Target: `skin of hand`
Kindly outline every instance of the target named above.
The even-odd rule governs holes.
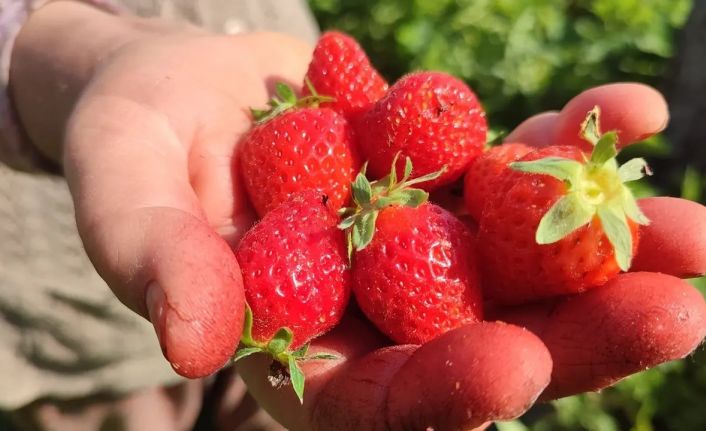
[[[255,219],[233,167],[237,141],[250,128],[249,106],[264,106],[276,80],[298,86],[309,62],[311,47],[285,36],[265,33],[223,36],[155,21],[111,16],[77,3],[58,1],[36,12],[19,35],[11,67],[12,90],[20,116],[31,138],[44,153],[61,161],[74,199],[79,232],[94,266],[124,304],[153,323],[165,356],[177,372],[188,377],[201,377],[217,371],[234,352],[242,327],[244,301],[239,267],[230,249]],[[237,367],[256,399],[290,430],[422,429],[463,430],[486,426],[489,421],[520,416],[540,396],[547,399],[602,387],[644,368],[689,354],[705,335],[706,306],[693,290],[679,286],[648,295],[650,284],[638,278],[623,279],[600,295],[580,295],[568,300],[492,312],[497,318],[529,328],[489,322],[457,329],[423,346],[386,346],[385,340],[360,316],[351,313],[338,328],[315,342],[311,350],[335,353],[340,359],[303,363],[307,384],[304,405],[299,405],[291,388],[273,389],[266,380],[267,361],[256,356],[243,360]],[[574,108],[530,118],[507,137],[537,146],[565,142],[593,103],[604,107],[604,130],[618,129],[626,143],[661,131],[667,122],[667,107],[658,92],[637,84],[617,84],[584,92],[567,105]],[[613,349],[598,359],[611,366],[595,367],[597,335],[585,332],[573,345],[552,327],[584,327],[597,319],[613,325],[605,329],[625,335],[611,340]],[[668,337],[652,337],[660,322],[678,320],[686,313],[690,321]],[[596,303],[617,303],[600,314],[575,312]],[[630,320],[639,331],[631,331],[623,321]],[[678,237],[679,226],[664,226]],[[625,349],[631,356],[612,357]],[[630,100],[632,109],[618,111]],[[634,314],[639,308],[656,312]]]
[[[153,322],[166,357],[178,373],[190,377],[204,377],[222,367],[234,352],[242,329],[244,299],[240,271],[230,247],[255,220],[232,167],[235,144],[251,124],[248,107],[264,105],[276,80],[299,84],[305,72],[311,47],[300,41],[278,34],[213,35],[197,29],[172,27],[160,22],[113,16],[76,2],[55,2],[35,12],[18,36],[12,62],[13,93],[21,119],[32,139],[48,155],[60,159],[75,202],[78,229],[92,263],[122,302]],[[55,138],[65,134],[65,145]]]

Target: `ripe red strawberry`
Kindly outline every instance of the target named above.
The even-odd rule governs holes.
[[[621,270],[627,271],[638,242],[638,225],[649,222],[640,211],[630,191],[624,183],[641,178],[646,167],[643,159],[634,159],[619,167],[615,160],[617,135],[613,131],[600,136],[597,106],[589,115],[582,128],[584,138],[595,146],[590,157],[574,146],[547,147],[530,153],[504,170],[489,196],[481,217],[478,238],[483,280],[484,294],[488,299],[505,304],[523,303],[557,295],[577,293],[602,285]]]
[[[327,195],[332,208],[337,209],[346,204],[350,196],[350,183],[359,167],[359,163],[352,130],[347,121],[339,114],[329,108],[301,108],[296,105],[311,103],[312,98],[319,100],[319,95],[297,101],[290,89],[280,86],[279,91],[285,103],[280,100],[272,102],[272,111],[254,111],[256,117],[264,120],[248,132],[239,145],[241,175],[250,199],[259,215],[263,216],[294,193],[309,189],[316,189]]]
[[[316,45],[305,79],[305,84],[309,81],[319,93],[335,98],[335,102],[322,105],[333,109],[350,119],[354,120],[367,110],[387,92],[388,85],[371,64],[364,51],[352,37],[336,31],[330,31],[323,34]],[[304,95],[311,94],[309,85],[304,85]]]
[[[408,181],[412,166],[407,158],[404,178],[398,184],[395,173],[378,182],[368,183],[363,174],[359,174],[353,187],[354,198],[358,207],[345,210],[348,215],[338,227],[349,228],[350,247],[356,248],[352,269],[353,291],[361,309],[378,328],[397,343],[424,343],[454,328],[482,320],[482,303],[476,267],[475,240],[469,229],[449,212],[440,207],[426,202],[428,194],[421,190],[407,187],[424,180],[433,179],[434,175]]]
[[[522,143],[508,143],[491,148],[484,153],[472,162],[464,178],[464,197],[468,211],[475,220],[480,220],[483,207],[489,195],[492,194],[492,189],[497,183],[498,177],[508,164],[519,159],[534,149]]]
[[[393,159],[398,152],[403,156],[396,168],[401,175],[404,156],[412,159],[418,177],[446,168],[440,177],[421,186],[424,190],[431,190],[439,186],[453,182],[463,174],[471,161],[481,154],[486,140],[487,126],[484,112],[475,95],[463,82],[450,75],[438,72],[419,72],[407,75],[392,86],[386,96],[381,99],[362,118],[357,130],[362,150],[369,162],[369,174],[376,179],[385,176]]]
[[[235,252],[242,271],[245,294],[250,313],[249,325],[244,332],[242,343],[246,348],[238,352],[238,358],[253,353],[263,351],[269,353],[278,361],[291,369],[305,355],[307,342],[333,328],[341,319],[348,301],[350,290],[350,274],[346,252],[345,234],[337,228],[338,218],[327,205],[325,196],[318,192],[312,190],[296,194],[268,214],[245,235]]]

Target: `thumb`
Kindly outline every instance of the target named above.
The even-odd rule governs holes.
[[[95,96],[85,98],[78,107],[68,128],[65,155],[66,176],[75,202],[78,227],[87,252],[97,270],[122,302],[137,313],[151,320],[166,358],[180,375],[194,378],[211,374],[225,364],[236,348],[241,331],[244,308],[242,281],[238,265],[230,248],[209,226],[189,182],[187,166],[187,151],[171,128],[150,108],[125,99]]]

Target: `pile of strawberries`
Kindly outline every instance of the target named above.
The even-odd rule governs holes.
[[[281,83],[267,110],[253,110],[254,126],[239,145],[238,166],[250,198],[261,220],[246,234],[235,252],[242,271],[248,308],[244,333],[236,359],[258,352],[269,353],[302,397],[304,380],[297,362],[307,359],[307,343],[338,325],[353,298],[366,317],[396,344],[422,344],[450,330],[482,320],[484,306],[517,304],[594,289],[629,268],[639,240],[640,226],[648,222],[625,183],[643,177],[647,164],[639,158],[619,166],[616,160],[617,133],[600,131],[600,107],[588,112],[580,131],[586,146],[553,146],[537,149],[516,142],[486,149],[487,121],[476,95],[460,80],[440,72],[419,72],[406,75],[389,88],[355,40],[339,32],[324,33],[315,49],[300,96]],[[450,199],[435,199],[456,193],[465,205],[442,205]]]

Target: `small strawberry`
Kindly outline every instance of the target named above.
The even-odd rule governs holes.
[[[295,195],[269,213],[244,236],[235,253],[242,271],[246,300],[249,307],[245,330],[240,343],[244,346],[236,355],[236,360],[253,353],[266,352],[282,365],[288,368],[294,388],[301,400],[303,392],[303,378],[296,362],[305,358],[308,341],[332,329],[341,319],[348,302],[350,290],[350,274],[346,252],[345,235],[337,227],[338,218],[327,205],[325,196],[318,192],[310,190]]]
[[[599,110],[597,106],[588,115],[582,126],[582,136],[595,147],[589,157],[577,147],[569,146],[546,147],[530,153],[504,170],[489,196],[481,217],[478,238],[482,269],[484,293],[488,299],[504,304],[523,303],[557,295],[577,293],[602,285],[619,272],[628,270],[638,242],[638,224],[648,224],[626,183],[642,177],[647,169],[644,159],[633,159],[621,166],[615,161],[617,133],[613,131],[601,135],[599,127]]]
[[[398,183],[394,167],[389,175],[381,180],[370,183],[363,173],[359,174],[353,186],[353,193],[356,207],[341,210],[346,217],[338,227],[349,230],[349,247],[356,249],[352,265],[353,291],[361,309],[379,329],[397,343],[424,343],[450,330],[482,319],[482,303],[476,268],[476,259],[473,235],[463,223],[441,207],[426,202],[428,195],[425,191],[409,187],[423,181],[436,179],[437,173],[409,180],[413,165],[407,157],[403,177]]]
[[[361,148],[369,162],[369,174],[376,179],[386,175],[391,162],[399,152],[403,157],[397,167],[398,176],[402,174],[404,157],[409,157],[415,166],[415,175],[422,176],[438,171],[445,166],[446,170],[440,177],[421,186],[424,190],[431,190],[439,186],[451,183],[462,176],[470,162],[481,154],[486,140],[487,126],[484,112],[475,95],[463,82],[450,75],[438,72],[417,72],[405,76],[392,86],[386,96],[381,99],[362,117],[357,129]]]
[[[252,110],[257,123],[242,140],[239,146],[240,173],[251,201],[259,215],[263,216],[294,193],[315,188],[329,197],[332,208],[337,209],[346,204],[350,196],[350,183],[359,167],[358,158],[351,127],[341,115],[328,108],[309,107],[330,99],[317,94],[298,100],[290,88],[283,84],[278,84],[278,97],[270,102],[272,109],[268,111]]]
[[[320,92],[336,99],[333,103],[327,103],[323,106],[329,107],[342,114],[350,120],[355,120],[386,93],[388,85],[371,64],[363,49],[351,36],[335,31],[330,31],[323,34],[315,47],[305,80],[309,82]],[[304,94],[312,94],[307,84],[304,89]]]
[[[497,184],[497,180],[499,176],[508,164],[519,159],[534,149],[522,143],[509,143],[492,147],[472,162],[464,178],[464,196],[467,208],[472,217],[476,220],[480,220],[482,210],[488,196],[492,194],[492,188]]]

